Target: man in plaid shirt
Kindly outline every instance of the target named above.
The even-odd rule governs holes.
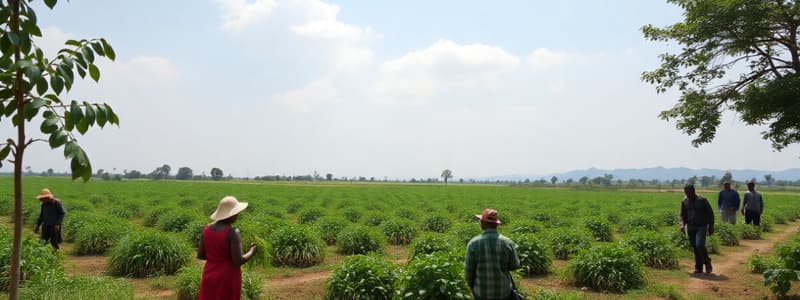
[[[516,292],[512,293],[514,289],[510,271],[520,268],[520,262],[515,250],[515,245],[513,241],[497,232],[497,228],[500,222],[494,209],[485,209],[481,215],[475,215],[481,222],[482,234],[473,238],[467,245],[465,268],[467,282],[476,300],[493,299],[515,299]]]

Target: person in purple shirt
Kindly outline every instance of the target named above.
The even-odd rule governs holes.
[[[721,220],[728,223],[732,224],[736,224],[736,214],[740,207],[740,197],[737,191],[731,188],[729,180],[723,183],[723,189],[719,193],[717,204],[720,212]]]

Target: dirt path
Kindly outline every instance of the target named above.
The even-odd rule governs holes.
[[[788,239],[800,229],[800,222],[792,222],[770,234],[763,240],[741,240],[739,246],[723,248],[722,255],[712,258],[713,274],[695,274],[689,273],[689,279],[684,291],[689,294],[695,294],[708,296],[713,295],[720,298],[729,298],[750,299],[770,295],[764,293],[761,274],[751,274],[748,268],[747,260],[754,253],[767,254],[772,252],[776,244]],[[681,261],[682,268],[686,270],[692,270],[694,266],[693,258]]]

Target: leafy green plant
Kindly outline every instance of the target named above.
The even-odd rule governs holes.
[[[754,254],[748,258],[748,267],[752,273],[763,274],[767,270],[772,269],[776,269],[781,268],[782,264],[776,257],[772,256],[766,256],[758,254]]]
[[[384,235],[372,228],[364,226],[352,226],[341,231],[337,236],[337,241],[338,251],[343,254],[366,254],[372,252],[380,253],[383,252],[384,244]]]
[[[321,263],[324,259],[325,242],[319,236],[319,234],[308,227],[302,226],[288,226],[275,230],[270,236],[269,240],[272,245],[271,254],[273,266],[307,267]]]
[[[782,213],[775,212],[775,213],[770,214],[772,221],[773,219],[774,224],[785,224],[787,223],[785,215]]]
[[[180,300],[186,300],[197,299],[203,272],[203,267],[199,264],[190,264],[183,267],[177,272],[176,277],[177,298]],[[262,293],[261,278],[256,273],[245,270],[241,273],[242,277],[242,284],[241,291],[242,299],[255,300],[260,299]]]
[[[287,213],[292,214],[296,212],[301,208],[302,208],[302,204],[301,204],[297,202],[292,202],[287,205],[286,210]]]
[[[626,247],[613,245],[595,247],[585,251],[581,251],[570,263],[567,269],[568,274],[577,286],[586,286],[596,290],[602,291],[623,292],[627,290],[637,288],[644,285],[644,274],[641,263],[636,254],[632,249]]]
[[[589,230],[596,241],[609,242],[613,240],[613,237],[611,225],[609,222],[602,218],[598,218],[590,218],[585,221],[585,227]]]
[[[326,294],[325,298],[330,300],[347,299],[392,299],[395,292],[395,284],[399,271],[393,264],[375,256],[354,255],[345,258],[343,262],[337,267],[333,271],[326,284]]]
[[[101,218],[97,215],[93,213],[89,212],[73,212],[69,212],[70,215],[64,219],[62,226],[62,235],[63,241],[68,242],[74,242],[75,237],[84,225],[98,222]]]
[[[776,253],[778,258],[783,264],[787,268],[794,270],[800,270],[800,239],[794,238],[783,244],[778,247]]]
[[[159,218],[163,215],[168,215],[172,209],[165,207],[159,207],[147,213],[144,219],[143,225],[147,227],[154,227],[158,225],[159,223]]]
[[[191,248],[185,241],[167,233],[149,231],[135,231],[128,234],[115,245],[110,254],[107,270],[110,275],[141,277],[160,275],[171,275],[191,260]]]
[[[520,260],[520,271],[523,276],[548,274],[552,268],[552,262],[550,248],[545,241],[530,234],[516,234],[511,236],[511,238],[517,246],[516,249],[517,254]]]
[[[414,211],[410,209],[406,208],[399,208],[399,209],[395,211],[395,216],[396,216],[403,219],[411,220],[413,221],[417,219],[417,213]]]
[[[321,235],[322,239],[329,245],[334,245],[337,241],[337,236],[344,228],[348,227],[349,223],[348,221],[342,218],[338,217],[324,217],[318,221],[317,220],[316,226]]]
[[[436,233],[428,233],[420,236],[415,239],[410,246],[411,250],[411,258],[412,260],[428,254],[432,254],[438,252],[448,252],[453,249],[453,245],[449,239],[444,235]]]
[[[75,253],[79,255],[100,255],[111,249],[124,234],[128,231],[128,225],[119,222],[115,223],[98,222],[90,224],[84,225],[75,237]]]
[[[63,258],[53,251],[49,245],[43,244],[37,237],[27,236],[22,241],[22,262],[20,275],[23,282],[39,277],[52,274],[63,276]],[[12,243],[10,234],[4,230],[0,230],[0,291],[8,291],[10,283],[9,281],[11,269],[11,253]]]
[[[739,237],[736,228],[732,225],[723,222],[715,225],[715,233],[719,238],[722,245],[729,246],[734,246],[739,245]]]
[[[762,232],[760,227],[751,225],[743,224],[739,224],[735,226],[737,230],[742,239],[747,240],[757,240],[761,239],[761,234]]]
[[[772,232],[772,226],[773,222],[772,218],[768,217],[769,216],[762,215],[762,218],[761,218],[759,227],[761,228],[762,232]]]
[[[20,299],[44,299],[63,300],[72,299],[93,300],[116,299],[134,299],[134,288],[131,282],[123,279],[116,279],[102,276],[84,275],[79,275],[74,277],[58,276],[49,276],[41,280],[35,280],[23,285],[20,290]]]
[[[769,287],[772,292],[781,298],[786,297],[791,287],[792,282],[800,280],[800,275],[797,270],[780,268],[778,269],[771,269],[767,270],[763,273],[764,277],[764,285]]]
[[[670,211],[666,211],[668,212],[663,212],[660,217],[661,219],[661,224],[665,226],[674,226],[679,224],[679,216],[677,213]]]
[[[447,253],[441,252],[421,256],[414,260],[410,261],[399,282],[399,288],[397,292],[398,298],[403,299],[427,300],[448,299],[470,299],[471,295],[463,274],[463,264],[460,257]]]
[[[191,222],[200,219],[194,214],[182,212],[173,212],[161,215],[158,220],[158,224],[161,229],[165,231],[172,232],[177,232],[184,231]]]
[[[309,208],[304,210],[299,213],[298,219],[298,223],[301,224],[313,223],[326,215],[325,211],[320,208],[315,207],[313,208]]]
[[[554,230],[550,232],[549,239],[553,252],[554,256],[559,259],[568,259],[570,255],[577,254],[580,250],[588,248],[591,246],[591,240],[585,231],[571,229],[573,230]]]
[[[381,213],[373,213],[366,216],[365,221],[365,225],[370,226],[380,226],[383,222],[387,220],[387,216],[385,214]]]
[[[660,269],[673,269],[678,268],[678,259],[673,247],[667,239],[653,232],[645,231],[635,231],[627,234],[623,240],[622,245],[629,247],[637,253],[643,263],[647,266]]]
[[[720,254],[721,242],[721,241],[718,235],[714,234],[714,235],[707,236],[706,241],[706,247],[709,254]]]
[[[439,214],[434,214],[428,216],[424,218],[422,228],[423,226],[423,230],[434,232],[444,233],[449,229],[452,224],[452,222],[447,216]]]
[[[396,245],[407,245],[415,238],[418,232],[416,224],[411,221],[400,219],[391,219],[384,222],[381,226],[384,234],[389,244]]]
[[[630,215],[623,219],[621,229],[622,233],[638,229],[645,230],[649,230],[653,231],[657,230],[658,226],[657,222],[652,217],[640,214],[633,214],[635,215]]]
[[[513,224],[514,225],[510,225],[510,229],[511,233],[518,234],[532,234],[541,233],[542,229],[541,225],[533,221],[520,221]]]
[[[348,208],[344,210],[341,213],[345,218],[351,222],[355,223],[359,221],[362,216],[362,211],[354,208]]]
[[[466,223],[457,223],[453,225],[450,229],[448,233],[452,238],[462,246],[466,246],[471,239],[481,234],[482,231],[479,224],[475,221],[474,216],[472,222]]]
[[[199,245],[204,229],[207,224],[205,222],[197,220],[193,220],[184,227],[183,233],[190,245],[196,249]]]

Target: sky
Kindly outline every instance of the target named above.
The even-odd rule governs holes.
[[[672,167],[781,170],[800,166],[800,148],[796,144],[778,153],[759,135],[764,128],[743,126],[734,114],[726,114],[713,143],[692,148],[691,139],[657,114],[675,104],[678,94],[674,91],[658,95],[653,86],[639,80],[642,72],[657,67],[659,53],[678,50],[677,45],[645,41],[639,29],[647,23],[662,26],[681,21],[681,10],[665,1],[415,1],[225,0],[144,1],[60,1],[52,12],[36,1],[38,20],[45,36],[36,43],[52,56],[67,39],[104,37],[115,47],[117,60],[100,62],[101,82],[78,82],[66,98],[109,103],[120,117],[120,127],[95,128],[77,139],[89,155],[94,168],[110,171],[137,170],[147,173],[164,164],[192,168],[195,174],[208,174],[214,166],[234,176],[325,174],[387,178],[438,177],[443,169],[451,169],[456,179],[509,174],[546,174],[593,167],[606,168]],[[44,143],[34,143],[26,154],[25,165],[35,170],[68,170],[70,163]],[[0,134],[13,136],[10,122],[0,123]],[[38,132],[38,123],[33,122],[29,131]]]

